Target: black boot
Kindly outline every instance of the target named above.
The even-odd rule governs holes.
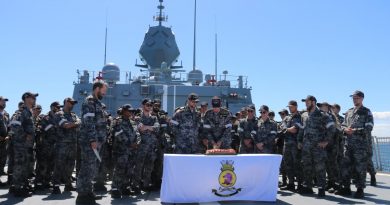
[[[28,189],[26,188],[21,188],[17,189],[14,189],[13,193],[15,197],[20,197],[24,198],[32,196],[31,195]]]
[[[89,194],[78,194],[77,198],[76,199],[76,204],[96,204],[96,202],[93,196]]]
[[[61,190],[60,190],[59,186],[54,186],[52,192],[52,194],[57,195],[57,194],[61,194]]]
[[[327,191],[332,188],[334,188],[335,184],[334,182],[328,181],[327,185],[325,189]]]
[[[339,189],[339,185],[335,184],[334,185],[334,186],[327,191],[330,193],[334,193]]]
[[[76,188],[71,185],[73,184],[69,184],[65,185],[64,192],[65,190],[65,192],[76,191]]]
[[[135,186],[136,187],[132,187],[131,194],[132,195],[137,195],[141,194],[141,191],[139,187]]]
[[[371,174],[371,184],[370,182],[371,186],[377,186],[376,179],[376,177],[374,173],[372,176]]]
[[[350,187],[339,187],[341,188],[334,193],[337,195],[345,196],[349,196],[351,195],[351,191]]]
[[[122,195],[127,196],[131,195],[131,192],[129,188],[124,188],[120,191],[122,191]]]
[[[117,189],[113,189],[115,190],[111,190],[111,198],[118,199],[116,198],[121,198],[121,192]]]
[[[303,187],[299,190],[299,193],[304,195],[307,194],[313,194],[314,193],[312,189],[313,188]]]
[[[295,190],[295,184],[289,184],[286,186],[279,189],[282,190],[286,190],[294,192]]]
[[[318,197],[325,197],[325,189],[321,188],[318,190]]]
[[[363,188],[358,188],[354,195],[354,199],[355,198],[361,199],[364,198],[364,193]]]
[[[11,185],[13,180],[13,175],[12,174],[8,174],[7,181],[8,185]]]
[[[94,191],[98,191],[99,193],[99,191],[106,192],[107,190],[107,189],[103,183],[95,183],[94,186]]]
[[[103,197],[100,195],[96,195],[96,194],[92,192],[93,193],[89,193],[91,196],[92,197],[96,200],[101,200]]]

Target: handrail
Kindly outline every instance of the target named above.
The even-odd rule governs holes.
[[[375,167],[378,171],[385,172],[390,172],[390,137],[379,137],[373,136],[373,142],[374,140],[373,147],[373,159],[375,166]]]

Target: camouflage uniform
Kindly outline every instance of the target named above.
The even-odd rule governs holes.
[[[0,152],[0,174],[2,174],[4,173],[4,169],[7,159],[7,143],[8,145],[6,138],[8,134],[8,128],[9,120],[10,118],[8,113],[4,110],[5,111],[0,112]]]
[[[157,146],[158,140],[157,136],[159,131],[160,125],[159,125],[157,117],[152,115],[148,116],[142,113],[139,119],[138,126],[144,125],[153,127],[153,132],[147,130],[143,132],[140,131],[140,143],[138,149],[135,168],[134,173],[134,179],[133,184],[136,188],[141,186],[141,179],[144,187],[149,187],[151,182],[151,174],[153,170],[155,161],[157,157],[156,150],[157,152]]]
[[[337,158],[339,154],[339,143],[341,135],[340,126],[340,125],[336,116],[331,113],[328,113],[328,115],[335,124],[335,129],[331,129],[333,130],[329,133],[330,137],[330,140],[326,148],[327,153],[326,168],[327,175],[328,179],[328,183],[327,189],[328,189],[335,186],[335,183],[339,181],[339,165],[337,162]]]
[[[11,185],[12,183],[13,174],[14,160],[14,150],[13,145],[14,143],[12,139],[13,138],[15,134],[12,130],[12,127],[18,125],[18,122],[12,122],[12,119],[17,119],[20,115],[23,110],[23,108],[20,110],[16,110],[15,112],[10,119],[10,121],[8,125],[8,136],[10,139],[7,146],[8,164],[7,175],[8,173],[8,184]]]
[[[28,178],[29,158],[29,146],[32,142],[35,131],[31,109],[24,107],[23,111],[15,113],[10,122],[12,135],[13,153],[14,151],[13,178],[12,184],[16,190],[21,189],[27,189],[26,184]],[[29,139],[26,137],[28,136],[32,137]]]
[[[163,164],[163,158],[165,151],[167,151],[171,150],[169,140],[170,140],[170,136],[168,134],[170,127],[168,124],[168,118],[167,113],[163,110],[158,110],[157,112],[153,112],[152,115],[156,116],[160,125],[160,127],[158,135],[158,141],[156,155],[157,157],[155,161],[154,168],[154,169],[152,173],[152,183],[158,187],[161,185],[162,180]]]
[[[178,110],[174,115],[171,120],[173,132],[175,136],[175,153],[180,154],[191,154],[200,153],[199,140],[199,131],[201,120],[200,113],[195,110],[192,110],[187,106]]]
[[[326,181],[326,168],[325,164],[327,156],[326,150],[319,147],[317,143],[324,142],[329,142],[330,140],[331,129],[334,129],[334,123],[328,115],[317,108],[312,112],[306,112],[302,114],[302,119],[303,129],[300,130],[298,141],[303,144],[302,151],[302,160],[303,172],[304,176],[305,188],[312,189],[313,185],[312,183],[314,178],[313,174],[315,173],[318,184],[319,189],[325,189]]]
[[[373,151],[372,147],[373,139],[371,134],[370,134],[368,135],[367,136],[367,152],[368,158],[367,167],[367,171],[371,176],[372,177],[376,175],[376,171],[374,166],[372,158],[373,156]]]
[[[239,153],[243,154],[250,153],[255,153],[255,146],[253,142],[257,132],[258,128],[258,121],[255,116],[251,119],[245,118],[246,119],[241,119],[239,122],[238,132],[240,137],[240,144]],[[244,140],[251,140],[251,147],[247,147],[244,143]]]
[[[101,148],[99,152],[100,155],[102,160],[100,164],[96,178],[96,182],[94,186],[94,189],[100,191],[106,191],[105,182],[107,181],[107,177],[108,173],[111,177],[112,175],[114,166],[113,163],[116,160],[113,160],[112,153],[112,144],[111,127],[112,118],[104,109],[104,113],[106,120],[107,118],[106,126],[107,124],[106,131],[106,139]]]
[[[39,186],[48,186],[51,179],[54,166],[55,152],[55,145],[57,138],[57,124],[55,121],[55,113],[51,111],[47,115],[42,118],[40,122],[38,122],[40,129],[41,127],[40,133],[40,137],[36,143],[37,163],[35,184]]]
[[[221,107],[219,112],[214,112],[213,109],[208,110],[205,114],[203,128],[204,133],[203,136],[207,136],[209,143],[216,142],[214,143],[222,142],[220,149],[227,149],[231,148],[231,131],[232,127],[231,120],[231,115],[229,111]]]
[[[231,132],[232,140],[231,147],[237,152],[235,153],[239,153],[240,145],[240,136],[238,130],[238,129],[240,125],[240,120],[238,120],[236,116],[232,116],[232,127]]]
[[[91,146],[91,142],[98,142],[97,151],[99,152],[103,144],[105,143],[107,134],[107,117],[104,113],[102,106],[102,102],[96,98],[91,95],[86,98],[82,105],[81,110],[81,118],[82,122],[81,126],[79,144],[80,142],[81,158],[81,163],[79,172],[77,180],[77,191],[80,195],[89,194],[93,193],[92,181],[95,177],[98,171],[100,163],[97,158]]]
[[[284,137],[284,141],[283,158],[286,174],[290,184],[294,184],[294,178],[296,177],[299,184],[301,183],[302,177],[301,168],[301,164],[299,156],[300,154],[298,148],[298,137],[299,130],[303,128],[301,116],[298,112],[291,114],[285,118],[282,123],[281,128],[283,129]],[[296,127],[295,128],[298,132],[294,134],[295,133],[286,132],[285,130],[292,127]]]
[[[71,186],[71,178],[73,170],[75,165],[76,155],[76,144],[77,138],[79,134],[79,128],[77,127],[66,129],[64,126],[68,123],[73,123],[80,124],[81,122],[75,113],[69,112],[59,111],[55,116],[55,122],[58,127],[57,131],[58,135],[57,141],[55,147],[55,160],[53,176],[53,186],[59,186],[61,182],[61,178],[66,186]]]
[[[343,131],[347,128],[351,128],[355,130],[352,135],[345,138],[344,153],[342,162],[341,173],[342,183],[344,187],[350,187],[351,181],[351,170],[356,171],[356,182],[355,186],[358,188],[365,188],[366,171],[367,171],[368,154],[367,147],[369,138],[374,125],[372,112],[367,108],[362,106],[357,109],[353,108],[349,109],[346,116],[345,120],[342,126]]]
[[[136,145],[138,140],[137,139],[136,127],[133,127],[133,124],[131,120],[120,117],[117,117],[112,124],[113,148],[113,156],[116,162],[115,163],[113,177],[112,186],[112,190],[118,190],[122,191],[130,184],[130,180],[132,176],[134,169],[136,161],[135,162],[136,154],[136,147],[133,145]]]
[[[339,141],[337,143],[339,152],[338,153],[337,157],[337,161],[339,169],[339,173],[338,174],[340,178],[341,176],[340,172],[341,166],[341,162],[343,157],[344,141],[344,136],[342,132],[341,125],[344,121],[344,117],[341,117],[343,116],[337,114],[336,116],[340,125],[340,127],[337,127],[337,128],[339,132]]]
[[[204,143],[203,145],[203,140],[208,140],[208,136],[204,134],[206,134],[207,133],[204,128],[204,121],[205,113],[200,113],[200,124],[198,136],[199,141],[200,153],[205,153],[208,148],[208,144],[206,147]]]
[[[275,121],[270,121],[272,120],[268,119],[265,121],[261,118],[258,120],[257,131],[254,141],[255,146],[259,143],[263,143],[263,150],[259,150],[256,146],[255,151],[257,153],[265,153],[269,154],[273,153],[273,148],[275,141],[275,140],[277,133],[277,125]]]

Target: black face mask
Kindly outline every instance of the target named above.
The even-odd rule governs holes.
[[[221,107],[221,100],[219,99],[212,99],[212,103],[211,103],[213,108],[217,108]]]
[[[153,112],[157,113],[158,112],[160,111],[160,108],[156,107],[153,107]]]

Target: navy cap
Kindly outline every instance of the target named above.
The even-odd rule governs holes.
[[[124,104],[121,108],[122,112],[124,110],[130,111],[134,111],[135,110],[132,106],[131,104]]]
[[[50,107],[57,107],[58,108],[62,107],[58,101],[54,101],[56,102],[51,103]]]
[[[308,100],[317,102],[316,98],[314,96],[310,95],[309,95],[304,99],[302,99],[302,102],[306,102]]]
[[[335,104],[331,107],[337,108],[339,111],[341,108],[339,104]]]
[[[350,97],[357,96],[364,98],[364,93],[361,91],[357,90],[351,95],[350,96]]]
[[[152,103],[155,104],[161,104],[161,100],[159,99],[154,99]]]
[[[251,110],[255,110],[255,106],[253,105],[249,105],[248,107],[247,105],[247,110],[250,109]]]
[[[148,104],[152,104],[152,100],[149,98],[145,98],[144,100],[143,98],[142,105]]]
[[[192,93],[188,95],[188,100],[195,100],[193,101],[199,102],[199,97],[196,93]]]
[[[325,106],[332,107],[329,103],[325,102],[321,102],[323,103],[317,103],[317,106],[320,107]]]
[[[7,101],[8,101],[8,99],[2,96],[0,96],[0,100]]]
[[[22,99],[23,101],[27,98],[32,97],[36,98],[39,94],[38,93],[26,92],[22,95]]]
[[[66,102],[71,102],[73,104],[77,104],[78,102],[79,101],[72,99],[74,98],[68,97],[69,98],[65,98],[63,102],[64,105]]]
[[[208,106],[208,102],[204,101],[199,104],[202,106]]]
[[[287,107],[292,106],[297,106],[297,101],[293,100],[289,101],[289,102]]]
[[[262,105],[259,110],[260,111],[264,110],[268,112],[269,112],[269,107],[266,105]]]
[[[285,109],[283,109],[277,113],[282,114],[288,115],[289,112]]]

